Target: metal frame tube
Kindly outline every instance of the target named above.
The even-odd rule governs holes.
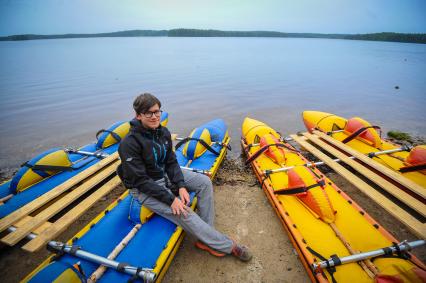
[[[49,241],[47,245],[52,249],[58,251],[63,251],[79,258],[87,260],[91,262],[103,265],[108,267],[113,268],[119,272],[118,267],[120,263],[98,255],[79,249],[78,248],[75,252],[71,252],[72,246],[61,242],[53,241]],[[140,278],[144,280],[144,282],[150,283],[155,281],[156,276],[152,269],[144,268],[136,275]],[[137,267],[131,266],[125,266],[121,271],[125,273],[131,275],[135,275],[137,272]],[[26,237],[31,240],[37,237],[37,235],[33,233],[29,233]],[[7,229],[11,232],[13,232],[18,228],[12,226]]]
[[[336,262],[331,258],[327,260],[312,264],[312,268],[314,271],[320,269],[326,269],[326,268],[340,265],[359,261],[379,256],[386,254],[388,249],[390,250],[392,254],[398,252],[398,250],[395,246],[391,246],[375,250],[361,253],[340,258],[339,257],[339,262]],[[410,242],[404,241],[398,244],[399,250],[402,251],[409,251],[413,248],[421,246],[425,244],[425,240],[418,240]]]
[[[317,166],[326,164],[322,161],[317,161],[319,162],[310,163],[306,163],[304,164],[280,168],[271,170],[264,170],[263,173],[266,174],[271,174],[279,172],[284,172],[294,168],[297,166],[299,166],[312,167],[313,165]],[[410,147],[406,146],[402,146],[402,147],[394,149],[375,152],[372,152],[365,155],[371,157],[373,157],[381,155],[386,154],[404,151],[409,151]],[[332,160],[336,162],[341,162],[341,160],[337,158]],[[352,159],[356,159],[356,157],[352,156],[348,156],[348,158]]]

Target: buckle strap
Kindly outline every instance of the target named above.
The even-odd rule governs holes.
[[[330,266],[327,259],[317,252],[312,249],[312,248],[308,246],[308,247],[305,248],[312,254],[321,260],[326,262],[327,264],[327,268],[328,273],[330,273],[331,280],[333,283],[337,283],[336,279],[334,277],[334,272],[336,272],[336,267],[334,266]],[[332,255],[333,261],[336,257],[337,259],[337,255]]]
[[[25,166],[34,170],[49,171],[73,171],[73,168],[69,166],[48,165],[40,165],[38,164],[32,165],[27,162],[25,162],[25,163],[21,165],[21,167]]]
[[[325,186],[325,181],[323,180],[321,180],[316,183],[306,187],[307,186],[302,187],[298,187],[290,189],[288,189],[284,188],[273,192],[275,193],[273,194],[282,195],[292,195],[296,194],[305,193],[309,191],[309,190],[319,186],[321,187]]]
[[[347,143],[355,138],[361,134],[368,129],[371,128],[379,130],[381,133],[381,128],[378,126],[366,126],[368,127],[363,127],[354,132],[343,140],[342,139],[342,143]]]
[[[187,137],[177,143],[175,147],[176,150],[180,147],[185,143],[192,140],[200,142],[205,148],[217,156],[221,154],[215,150],[203,140],[201,139],[189,137]],[[223,148],[223,144],[219,144],[222,146]]]
[[[398,170],[399,172],[404,173],[409,172],[418,171],[426,169],[426,163],[423,163],[423,164],[408,166],[403,167]]]
[[[293,149],[289,147],[284,144],[280,143],[272,143],[274,144],[269,144],[264,146],[254,153],[251,157],[246,160],[245,164],[247,165],[254,161],[256,159],[270,147],[273,146],[284,148],[289,150],[293,152],[298,152]]]
[[[327,266],[326,270],[329,272],[331,278],[333,283],[337,283],[336,279],[334,278],[334,274],[336,271],[336,267],[334,266],[330,266],[328,260],[323,256],[308,246],[305,248],[313,255],[323,261],[326,262]],[[332,255],[333,261],[338,259],[337,255]],[[340,259],[339,260],[340,262]]]

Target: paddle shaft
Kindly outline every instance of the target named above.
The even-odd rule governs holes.
[[[374,278],[379,272],[378,268],[368,259],[359,262],[360,266],[362,267],[369,277]],[[330,227],[332,228],[336,235],[342,242],[350,253],[354,255],[359,253],[353,249],[349,243],[344,237],[337,227],[334,223],[329,223]]]
[[[264,174],[271,174],[281,172],[285,172],[294,168],[297,166],[313,167],[314,166],[324,165],[326,163],[322,161],[318,161],[320,162],[306,163],[304,164],[280,168],[271,170],[266,170],[265,169]],[[394,153],[409,150],[409,147],[405,146],[402,147],[394,149],[375,152],[372,152],[365,155],[369,156],[370,158],[381,155]],[[341,162],[341,160],[337,158],[332,160],[336,162]],[[348,157],[351,159],[355,159],[357,157],[352,156]]]
[[[139,268],[129,265],[121,266],[119,262],[79,249],[78,247],[55,241],[49,241],[47,245],[50,250],[58,252],[64,252],[72,255],[79,258],[114,269],[121,272],[131,275],[135,276]],[[143,279],[143,282],[154,282],[156,275],[152,269],[144,268],[139,271],[137,275],[139,278]],[[37,235],[33,233],[29,233],[26,237],[31,240],[37,237]],[[8,228],[8,231],[13,232],[16,230],[16,227],[12,226]]]
[[[133,237],[134,237],[141,227],[141,223],[134,226],[134,227],[123,239],[114,249],[108,256],[107,259],[112,260],[114,260],[118,255],[127,245]],[[103,265],[102,264],[99,268],[94,271],[87,281],[89,283],[93,283],[99,280],[103,275],[107,269],[107,267]]]
[[[5,204],[3,203],[7,201],[14,196],[14,194],[10,194],[0,199],[0,205]]]
[[[424,245],[426,242],[425,240],[419,240],[415,241],[409,242],[406,241],[402,242],[397,245],[399,247],[391,246],[375,250],[361,253],[339,258],[336,261],[331,258],[325,261],[322,261],[317,263],[313,263],[312,266],[313,270],[324,269],[328,267],[336,266],[349,263],[357,262],[366,259],[377,257],[383,255],[398,253],[398,251],[409,251],[413,248]]]

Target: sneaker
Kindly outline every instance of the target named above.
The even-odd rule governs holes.
[[[196,241],[194,245],[198,248],[202,250],[204,250],[208,252],[212,255],[218,257],[222,257],[226,255],[226,254],[213,249],[200,241]]]
[[[247,247],[236,243],[235,242],[231,253],[236,257],[242,261],[247,262],[251,260],[252,256],[252,255]]]

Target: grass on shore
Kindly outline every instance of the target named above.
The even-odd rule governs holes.
[[[387,134],[388,137],[398,140],[405,141],[411,141],[412,139],[412,138],[408,133],[397,131],[389,131]]]

